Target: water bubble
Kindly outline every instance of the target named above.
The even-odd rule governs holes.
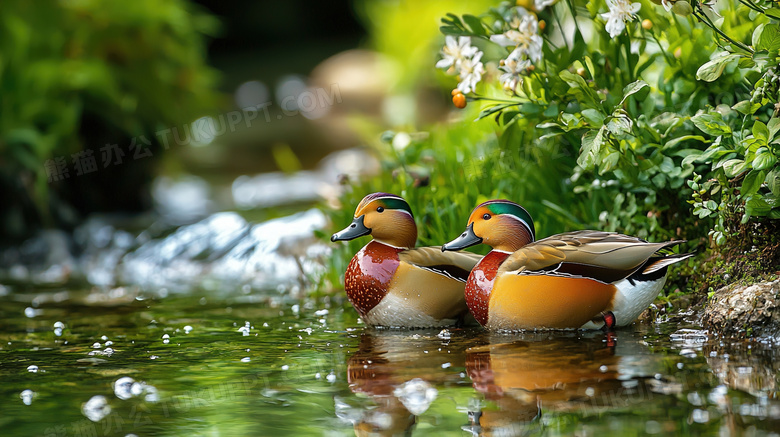
[[[114,387],[113,387],[116,397],[122,400],[127,400],[134,396],[132,389],[133,385],[137,384],[133,378],[129,377],[122,377],[114,382]]]
[[[282,367],[281,365],[281,370],[285,371],[289,369],[289,365],[283,365]]]
[[[656,421],[651,420],[646,422],[645,426],[645,430],[647,434],[657,434],[661,432],[662,428],[660,423]]]
[[[113,345],[113,342],[109,340],[110,341],[106,341],[104,345],[107,346]]]
[[[323,316],[329,314],[329,310],[327,309],[321,309],[323,310],[319,310],[315,311],[314,315],[317,316]]]
[[[589,397],[593,397],[595,393],[595,391],[593,387],[587,387],[585,391],[585,394]]]
[[[251,360],[251,358],[249,357],[245,357],[240,360],[242,362],[250,362]]]
[[[293,305],[291,309],[292,309],[293,314],[298,314],[300,310],[300,306],[298,304],[294,304],[296,305]]]
[[[605,365],[603,365],[599,367],[599,371],[602,373],[606,373],[608,371],[608,367]]]
[[[445,369],[451,367],[452,365],[452,364],[448,362],[443,364],[442,363],[441,368]]]
[[[262,326],[264,327],[268,327],[269,326],[267,322],[266,324],[265,321]]]
[[[336,376],[334,372],[332,371],[326,376],[326,380],[331,383],[334,383],[336,380]]]
[[[90,420],[94,422],[98,422],[108,415],[112,411],[105,396],[97,395],[87,401],[82,407],[82,414]]]
[[[61,336],[65,326],[64,322],[58,321],[54,323],[53,328],[54,333],[57,337]]]
[[[42,310],[37,310],[31,307],[27,307],[24,311],[25,316],[29,318],[33,318],[42,313]]]
[[[442,329],[437,336],[439,338],[445,340],[449,340],[451,337],[451,332],[447,329]]]
[[[93,342],[92,348],[96,348],[94,349],[100,348],[102,347],[101,343],[97,342],[95,342],[94,344]]]
[[[159,401],[159,396],[158,391],[155,386],[148,385],[144,385],[144,389],[146,393],[144,400],[147,402],[155,403]]]
[[[32,402],[34,397],[35,397],[36,393],[31,390],[27,389],[20,393],[20,397],[25,405],[31,405]]]
[[[315,379],[319,380],[320,378],[321,380],[321,373],[317,372],[315,375]]]
[[[27,371],[33,373],[37,373],[39,370],[38,366],[36,365],[31,365],[27,367]]]
[[[437,397],[438,391],[427,382],[419,378],[415,378],[407,382],[395,389],[393,393],[412,414],[419,415],[425,412]]]
[[[108,338],[106,335],[102,335],[104,336],[101,336],[101,340],[105,341],[109,339]]]
[[[193,327],[189,325],[188,325],[183,328],[185,334],[189,334],[193,329]]]
[[[168,344],[170,341],[170,336],[168,334],[164,334],[162,337],[163,341],[164,344]]]

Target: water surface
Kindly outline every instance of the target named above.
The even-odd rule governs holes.
[[[336,296],[290,302],[279,295],[258,295],[240,290],[223,290],[217,298],[213,292],[151,297],[130,288],[98,293],[78,290],[6,288],[0,306],[0,435],[62,436],[251,435],[297,436],[312,435],[657,435],[680,434],[723,435],[775,435],[780,429],[780,403],[777,399],[778,350],[769,344],[724,342],[672,322],[641,324],[614,333],[582,332],[491,334],[477,328],[440,330],[388,331],[366,329],[349,305]]]

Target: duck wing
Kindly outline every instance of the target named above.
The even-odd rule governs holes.
[[[410,249],[399,253],[399,257],[400,261],[455,279],[459,281],[465,282],[470,272],[483,256],[468,252],[442,252],[439,246],[433,247],[423,247]]]
[[[612,283],[626,278],[644,266],[655,253],[662,249],[682,243],[684,240],[655,243],[650,243],[638,238],[616,233],[586,230],[559,234],[528,244],[508,257],[499,269],[499,274],[540,274],[587,278],[606,283]]]

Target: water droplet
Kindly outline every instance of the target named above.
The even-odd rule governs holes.
[[[188,325],[183,328],[185,334],[189,334],[193,329],[193,327],[189,325]]]
[[[170,341],[170,336],[168,334],[164,334],[162,337],[163,341],[164,344],[168,344]]]
[[[585,394],[589,397],[593,397],[595,393],[595,391],[593,387],[587,387],[585,391]]]
[[[285,371],[289,369],[289,365],[283,365],[282,367],[281,365],[281,370]]]
[[[335,373],[331,371],[326,377],[326,380],[331,383],[333,383],[336,381],[336,377]]]
[[[321,380],[321,375],[318,371],[315,375],[315,379],[319,380],[320,378]]]
[[[291,309],[292,309],[293,314],[298,314],[300,310],[300,306],[298,304],[294,304],[296,305],[293,305]]]
[[[442,363],[441,368],[445,369],[451,367],[452,365],[452,364],[448,362],[443,364]]]
[[[116,397],[122,400],[127,400],[134,396],[132,389],[134,384],[137,384],[133,378],[129,377],[121,377],[115,381],[113,387]]]
[[[90,420],[94,422],[98,422],[108,415],[112,411],[105,396],[97,395],[87,401],[82,407],[82,414]]]
[[[251,358],[249,357],[245,357],[240,360],[240,361],[246,363],[246,362],[250,362],[251,360]]]
[[[97,342],[95,342],[94,344],[93,342],[92,348],[93,348],[97,349],[102,347],[101,343]]]
[[[393,393],[412,414],[419,415],[425,412],[437,397],[438,391],[426,381],[419,378],[415,378],[407,382],[395,389]]]
[[[36,395],[36,393],[31,390],[27,389],[20,393],[20,397],[25,405],[31,405],[33,399]]]
[[[327,309],[321,309],[323,310],[319,310],[315,311],[314,315],[317,316],[323,316],[329,314],[329,310]]]
[[[37,365],[31,365],[27,367],[27,371],[33,373],[37,373],[39,369]]]
[[[599,367],[599,371],[602,373],[606,373],[608,371],[608,367],[605,365],[603,365]]]

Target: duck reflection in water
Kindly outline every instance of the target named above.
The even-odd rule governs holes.
[[[437,388],[446,383],[463,383],[459,370],[465,366],[465,350],[467,346],[461,341],[451,341],[437,331],[419,331],[411,336],[408,332],[376,331],[363,333],[360,338],[359,349],[348,361],[348,382],[353,393],[367,395],[376,406],[368,406],[352,416],[355,434],[359,436],[399,436],[411,435],[418,421],[418,416],[425,412],[438,395]]]
[[[487,402],[474,401],[470,407],[468,425],[462,428],[474,435],[487,436],[495,435],[518,436],[538,432],[543,411],[561,411],[586,413],[607,408],[617,408],[643,400],[649,389],[644,384],[644,378],[623,373],[624,364],[616,351],[616,338],[614,333],[579,333],[563,334],[559,332],[504,335],[490,335],[489,344],[470,348],[466,352],[466,369],[475,389]]]

